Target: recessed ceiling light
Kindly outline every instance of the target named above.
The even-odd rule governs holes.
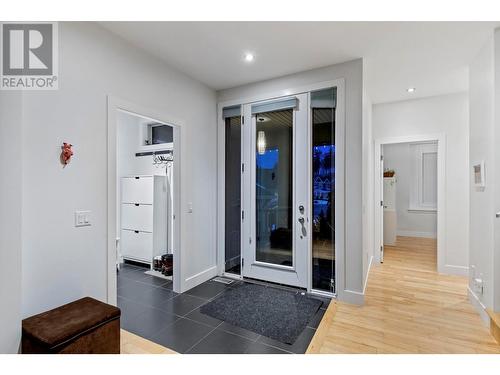
[[[408,94],[409,93],[412,93],[416,91],[416,88],[415,87],[411,87],[407,89]]]
[[[254,60],[255,56],[251,53],[245,53],[244,58],[245,61],[248,62],[252,62]]]

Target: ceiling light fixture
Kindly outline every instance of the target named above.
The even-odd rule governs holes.
[[[257,150],[259,155],[264,155],[266,152],[266,139],[265,132],[263,131],[258,131],[257,140]]]
[[[409,93],[412,93],[416,91],[416,88],[415,87],[411,87],[407,89],[408,94]]]
[[[252,62],[255,58],[255,56],[251,53],[245,53],[244,58],[245,61],[248,62]]]

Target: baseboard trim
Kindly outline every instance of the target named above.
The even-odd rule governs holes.
[[[184,286],[182,292],[188,291],[188,290],[193,288],[206,281],[216,276],[217,276],[217,266],[213,266],[213,267],[207,269],[199,273],[189,277],[185,279]]]
[[[373,255],[370,258],[369,264],[367,270],[364,282],[363,293],[364,296],[365,294],[367,285],[370,272],[372,264],[374,258]]]
[[[429,238],[437,239],[437,233],[433,232],[428,232],[410,231],[398,230],[397,232],[397,236],[410,237]]]
[[[469,267],[465,266],[449,265],[445,265],[438,271],[441,273],[452,275],[468,277],[469,273]]]
[[[486,306],[482,303],[475,293],[471,290],[469,286],[467,286],[467,289],[470,302],[479,314],[485,326],[489,327],[490,325],[490,318],[486,310]]]
[[[363,286],[363,292],[359,292],[350,290],[344,290],[340,299],[338,299],[342,301],[348,303],[359,305],[364,305],[364,299],[367,285],[369,276],[371,269],[372,264],[374,260],[373,254],[370,258]]]
[[[339,301],[357,305],[363,305],[364,303],[364,293],[348,290],[344,290],[341,295],[339,299]]]

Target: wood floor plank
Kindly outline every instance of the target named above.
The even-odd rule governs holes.
[[[384,264],[372,266],[365,295],[365,306],[356,306],[336,301],[331,303],[310,344],[307,353],[500,353],[500,347],[484,325],[468,299],[467,292],[467,278],[463,277],[438,274],[436,268],[437,261],[436,240],[422,238],[398,237],[396,246],[385,246]]]
[[[153,342],[122,329],[120,331],[120,340],[121,354],[177,354],[176,352]]]

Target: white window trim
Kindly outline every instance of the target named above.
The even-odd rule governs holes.
[[[437,212],[437,202],[429,203],[424,202],[423,195],[423,186],[424,182],[423,177],[424,170],[423,169],[423,159],[425,154],[436,154],[436,161],[437,157],[438,147],[436,142],[429,143],[430,142],[416,143],[410,144],[410,156],[412,161],[411,166],[411,180],[410,187],[409,206],[408,211],[411,212],[426,213]]]

